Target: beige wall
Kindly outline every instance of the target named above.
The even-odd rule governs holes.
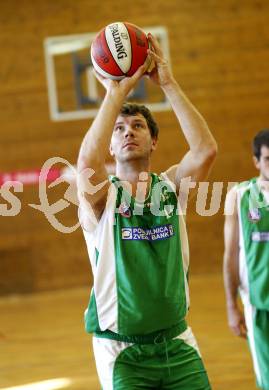
[[[269,88],[268,64],[269,60],[269,5],[268,1],[204,0],[165,1],[161,0],[131,2],[126,11],[126,1],[67,0],[57,1],[26,0],[22,1],[8,0],[0,4],[1,51],[0,74],[1,79],[0,100],[1,142],[0,171],[40,168],[46,159],[53,156],[60,156],[75,164],[80,143],[90,121],[84,120],[56,123],[49,119],[43,49],[43,39],[49,36],[97,31],[110,22],[124,20],[142,26],[165,25],[169,32],[171,56],[174,73],[181,86],[206,119],[219,144],[219,157],[209,179],[213,181],[239,181],[255,174],[252,164],[250,143],[253,136],[259,129],[268,126]],[[85,246],[81,231],[66,236],[54,230],[43,215],[36,210],[29,208],[28,203],[38,203],[38,188],[30,185],[19,196],[23,205],[21,214],[16,217],[0,217],[0,293],[28,292],[87,284],[91,278]],[[222,237],[223,211],[212,217],[201,217],[195,212],[195,202],[190,208],[188,217],[192,260],[191,273],[220,272],[223,246]],[[186,144],[178,128],[178,124],[171,112],[155,114],[161,129],[159,148],[153,159],[153,170],[160,171],[180,160],[186,150]],[[60,218],[67,223],[74,224],[76,217],[76,207],[70,207]],[[50,193],[51,202],[60,198],[67,187],[63,185]]]

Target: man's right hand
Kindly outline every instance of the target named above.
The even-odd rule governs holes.
[[[247,329],[246,327],[244,314],[242,312],[237,306],[227,307],[228,321],[228,323],[230,328],[235,335],[245,338],[247,337]]]
[[[113,80],[106,78],[105,78],[98,73],[99,72],[94,71],[96,77],[104,87],[108,93],[120,100],[124,101],[127,96],[136,85],[137,83],[145,73],[148,67],[148,63],[146,62],[141,66],[140,66],[134,74],[130,77],[126,77],[119,81]]]

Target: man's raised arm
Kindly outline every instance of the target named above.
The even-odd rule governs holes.
[[[192,181],[200,181],[205,179],[215,159],[217,151],[217,144],[209,129],[205,120],[185,95],[171,73],[169,66],[156,39],[149,34],[149,38],[154,49],[151,53],[156,63],[156,68],[150,76],[153,81],[161,87],[169,101],[178,120],[184,135],[189,146],[189,150],[180,162],[170,170],[166,171],[168,175],[175,183],[179,187],[181,178],[191,177]]]
[[[132,77],[127,77],[120,81],[106,79],[96,73],[96,76],[106,89],[106,94],[98,113],[91,126],[84,138],[80,150],[77,164],[78,176],[78,194],[80,202],[86,205],[89,203],[97,219],[100,219],[105,206],[109,184],[107,180],[108,175],[105,166],[105,161],[109,148],[111,137],[115,122],[125,99],[128,94],[142,76],[146,69],[146,65],[142,65]]]

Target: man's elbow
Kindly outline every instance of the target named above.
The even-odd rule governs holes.
[[[92,170],[97,171],[102,165],[103,167],[103,162],[98,157],[87,155],[80,154],[78,159],[77,162],[77,169],[78,173],[81,173],[89,169],[94,169]]]
[[[218,151],[218,147],[216,142],[211,142],[206,148],[204,152],[204,157],[205,161],[209,163],[213,163],[215,160],[217,156]]]

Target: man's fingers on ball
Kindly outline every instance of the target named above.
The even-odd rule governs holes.
[[[144,69],[144,65],[141,65],[131,77],[126,77],[131,80],[132,80],[133,83],[136,83],[141,77],[145,71]]]
[[[156,60],[156,62],[160,62],[161,60],[161,59],[155,52],[150,49],[148,49],[148,54],[153,57],[154,60]]]
[[[162,58],[153,51],[149,49],[148,48],[148,53],[151,55],[155,62],[159,64],[160,65],[164,66],[167,65],[167,61]]]
[[[145,73],[145,72],[148,66],[148,63],[147,65],[145,61],[145,63],[139,67],[135,74],[139,75],[137,76],[140,77]]]
[[[148,35],[148,38],[150,42],[157,54],[161,56],[162,54],[163,56],[163,53],[160,46],[159,42],[150,32]]]
[[[150,41],[154,43],[158,43],[158,40],[154,37],[156,36],[154,36],[150,33],[148,33],[148,36],[147,36]]]

